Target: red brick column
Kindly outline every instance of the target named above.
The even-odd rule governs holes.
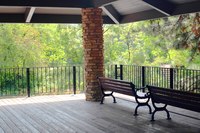
[[[103,68],[104,63],[104,59],[103,52],[104,51],[103,46],[103,31],[102,24],[103,26],[102,13],[102,9],[98,8],[85,8],[87,9],[82,9],[82,18],[83,36],[84,56],[85,77],[86,87],[86,100],[89,101],[99,101],[101,97],[101,94],[98,83],[97,76],[103,76],[104,70],[104,66]]]

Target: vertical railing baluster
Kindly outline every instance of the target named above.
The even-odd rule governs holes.
[[[106,65],[105,67],[107,71],[107,77],[111,77],[110,74],[110,65]]]
[[[1,97],[3,93],[2,80],[2,69],[0,69],[0,85],[1,95]]]
[[[32,70],[33,72],[32,76],[32,80],[33,84],[32,82],[33,86],[32,84],[32,89],[33,91],[32,92],[35,96],[35,88],[36,90],[35,85],[35,68],[33,66]]]
[[[44,88],[43,81],[43,71],[41,66],[41,73],[40,71],[41,75],[41,79],[42,87],[41,85],[42,89],[42,94],[43,92],[43,86]]]
[[[24,96],[25,94],[25,89],[26,87],[24,85],[24,77],[25,79],[24,72],[24,68],[21,69],[22,73],[22,79],[21,84],[22,82],[22,90],[23,88],[22,92]]]
[[[4,77],[5,87],[6,90],[5,91],[6,96],[8,94],[7,89],[6,85],[7,86],[6,84],[7,78],[6,74],[7,70],[5,67]]]
[[[17,84],[18,88],[17,86],[18,90],[18,92],[21,96],[21,94],[20,81],[18,80],[20,79],[19,68],[17,68]]]
[[[53,93],[51,91],[51,84],[52,78],[51,71],[51,67],[48,67],[49,71],[49,93]]]
[[[71,67],[69,65],[68,70],[68,77],[69,81],[68,79],[69,83],[68,86],[70,87],[68,88],[70,92],[71,90],[72,92],[71,87],[71,70],[70,72]]]
[[[80,86],[81,82],[81,78],[80,80],[81,75],[80,70],[80,66],[78,66],[79,70],[78,68],[78,73],[79,77],[78,75],[79,82],[78,80],[79,84],[79,91],[80,93],[81,84]]]
[[[135,66],[133,64],[132,69],[132,80],[133,84],[135,82],[137,82],[137,80],[135,80],[135,73],[134,69],[135,71]]]
[[[200,91],[200,75],[199,76],[198,71],[194,71],[196,78],[196,82],[195,87],[196,91],[194,92],[198,93],[196,92]],[[199,70],[199,72],[200,72],[200,71]],[[199,89],[199,90],[198,90],[198,89]]]
[[[10,89],[9,94],[9,95],[13,94],[10,92],[12,91],[11,84],[11,78],[10,80],[11,77],[10,68],[8,68],[8,81],[7,79],[9,86],[9,91]]]
[[[59,83],[59,67],[55,67],[57,68],[57,72],[56,70],[57,74],[56,77],[57,75],[56,81],[57,79],[57,90],[58,94],[57,92],[58,95],[60,93],[60,89],[59,86],[60,88]]]
[[[65,68],[65,77],[64,84],[65,84],[64,88],[66,92],[67,86],[67,77],[66,79],[67,75],[66,77],[67,73],[66,75],[67,69],[66,65],[64,68]]]
[[[59,88],[58,86],[59,90],[59,94],[62,93],[62,67],[58,67],[58,80]]]
[[[37,94],[39,93],[39,86],[40,88],[39,83],[39,68],[37,66],[37,91],[38,89]]]
[[[82,66],[82,72],[83,84],[83,91],[85,88],[85,84],[84,71],[84,66]]]
[[[16,82],[15,76],[16,78],[15,72],[15,68],[13,68],[12,70],[13,80],[13,84],[12,82],[13,85],[14,95],[17,95]]]
[[[55,80],[55,69],[54,71],[55,67],[53,67],[53,77],[54,89],[54,94],[56,90],[55,89],[55,83],[56,85]]]

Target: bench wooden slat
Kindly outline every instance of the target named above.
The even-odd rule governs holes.
[[[122,89],[126,91],[126,90],[131,91],[132,91],[132,88],[124,86],[115,85],[111,84],[106,84],[108,83],[105,84],[104,82],[103,87],[106,87],[104,88],[109,90],[110,89]]]
[[[183,101],[179,101],[176,99],[170,99],[167,97],[158,97],[160,98],[156,100],[160,101],[155,103],[162,103],[173,106],[186,109],[198,112],[200,112],[200,104],[195,104],[192,102],[188,102],[184,103]]]
[[[155,94],[152,94],[154,98],[154,101],[157,102],[159,101],[157,99],[160,97],[167,97],[167,98],[171,97],[169,98],[175,101],[176,100],[177,101],[186,102],[191,103],[189,102],[196,104],[200,104],[200,101],[195,99],[192,98],[194,97],[181,97],[181,95],[176,95],[174,96],[173,94],[169,95],[157,93],[153,93]]]
[[[175,97],[180,97],[182,99],[189,99],[187,100],[192,99],[198,101],[200,101],[200,94],[193,93],[189,93],[188,96],[186,92],[179,91],[179,92],[176,90],[175,89],[173,93],[173,90],[169,89],[162,88],[158,89],[160,88],[154,88],[154,93],[160,93],[168,95]]]
[[[183,105],[185,104],[186,105],[196,105],[200,107],[200,102],[198,101],[182,99],[178,97],[172,97],[168,98],[170,97],[166,95],[155,95],[154,93],[154,99],[153,99],[155,103],[161,103],[167,101],[165,100],[170,101],[172,102],[167,105],[172,105],[173,107],[174,103],[179,103]]]
[[[108,88],[111,87],[114,88],[114,87],[117,87],[119,86],[125,89],[132,90],[132,88],[130,86],[121,85],[121,84],[104,83],[106,82],[102,83],[103,86],[108,87]],[[110,86],[108,87],[108,86]]]
[[[114,92],[119,90],[120,92],[120,90],[126,92],[128,92],[132,95],[136,95],[134,94],[133,94],[132,90],[118,87],[110,87],[109,85],[110,88],[103,90],[106,91],[114,91]]]
[[[129,95],[129,96],[133,96],[133,93],[130,91],[122,90],[110,89],[110,91],[115,92],[122,94]]]
[[[109,78],[101,77],[97,77],[102,81],[111,81],[115,82],[129,84],[133,82],[124,81],[122,80],[118,80]]]
[[[162,91],[168,93],[173,93],[174,95],[179,94],[183,96],[187,96],[198,97],[199,99],[200,95],[200,94],[196,93],[186,92],[187,91],[182,91],[178,90],[180,91],[176,90],[167,88],[163,88],[155,87],[157,88],[153,88],[155,92],[158,91],[158,92]]]

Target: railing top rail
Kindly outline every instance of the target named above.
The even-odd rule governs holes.
[[[21,69],[34,68],[50,68],[63,67],[71,67],[76,66],[77,67],[81,67],[84,65],[68,65],[64,66],[42,66],[28,67],[10,67],[0,68],[0,70],[3,69]]]

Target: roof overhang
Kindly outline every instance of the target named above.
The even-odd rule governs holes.
[[[117,24],[133,22],[144,20],[154,19],[164,17],[197,12],[200,12],[200,0],[58,0],[0,0],[0,22],[3,23],[81,23],[81,8],[103,8],[103,19],[105,24]]]

